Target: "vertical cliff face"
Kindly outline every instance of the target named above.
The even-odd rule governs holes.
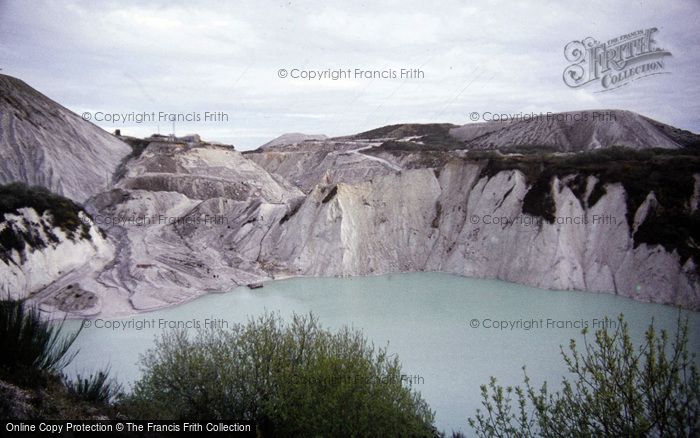
[[[131,148],[118,139],[63,107],[30,87],[21,80],[0,74],[0,184],[16,181],[45,187],[54,192],[82,202],[92,195],[108,188],[111,183],[112,175],[124,157],[131,152]]]
[[[0,186],[0,293],[31,297],[48,309],[79,314],[125,315],[184,302],[209,292],[227,291],[238,285],[287,276],[350,276],[412,271],[439,271],[468,276],[494,278],[546,288],[615,293],[636,299],[700,309],[700,136],[624,111],[608,111],[605,120],[594,119],[593,112],[568,113],[541,121],[477,124],[460,127],[447,124],[397,124],[338,139],[296,134],[278,139],[255,151],[240,153],[230,147],[202,142],[198,137],[129,139],[133,149],[15,79],[0,75],[0,180],[26,184]]]
[[[81,270],[83,274],[90,274],[93,270],[102,268],[113,256],[112,248],[95,227],[91,225],[88,236],[72,239],[59,229],[53,229],[52,236],[41,230],[43,226],[31,231],[32,224],[41,223],[51,228],[51,215],[39,216],[33,209],[26,209],[19,215],[7,215],[2,226],[11,226],[17,233],[33,232],[36,238],[46,243],[40,248],[28,248],[24,251],[16,252],[5,260],[0,261],[0,275],[3,279],[0,289],[0,295],[17,299],[26,298],[32,292],[41,290],[50,285],[64,274]],[[89,302],[91,295],[81,296],[76,287],[77,297],[66,296],[65,298],[83,298],[79,300],[88,307],[99,306],[99,302]]]
[[[591,206],[586,205],[587,198],[580,199],[565,182],[554,176],[550,187],[555,219],[552,223],[523,213],[524,200],[530,188],[523,173],[517,170],[503,171],[483,177],[481,166],[471,163],[454,162],[446,165],[437,177],[431,169],[417,169],[382,177],[356,185],[340,184],[316,188],[287,222],[275,226],[268,236],[265,257],[292,275],[365,275],[407,271],[440,271],[475,277],[494,278],[546,288],[583,290],[613,293],[645,301],[679,304],[696,309],[700,301],[700,290],[695,262],[692,258],[685,260],[675,251],[665,249],[662,245],[634,244],[634,228],[646,221],[653,194],[633,213],[634,225],[627,224],[626,193],[622,184],[606,185],[604,194]],[[591,176],[584,190],[589,196],[598,182]]]
[[[32,188],[17,183],[0,187],[0,292],[0,296],[21,299],[31,297],[40,300],[47,298],[43,303],[53,309],[68,312],[101,309],[100,297],[76,284],[60,281],[69,273],[78,278],[84,278],[104,267],[113,258],[113,248],[82,208],[68,199],[53,194],[42,188]],[[50,288],[55,294],[44,294],[45,288]]]

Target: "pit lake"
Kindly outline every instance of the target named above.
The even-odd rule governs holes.
[[[412,273],[369,277],[337,278],[296,278],[265,283],[264,288],[252,290],[242,286],[228,293],[207,295],[186,304],[121,319],[91,319],[76,341],[79,353],[66,370],[67,375],[84,374],[110,366],[113,375],[128,388],[139,376],[138,357],[152,346],[155,338],[163,332],[163,326],[176,325],[203,326],[212,324],[222,329],[269,311],[279,312],[287,321],[293,313],[315,313],[323,327],[335,330],[345,325],[360,329],[377,346],[388,346],[389,352],[398,354],[408,385],[420,392],[436,414],[436,426],[443,431],[461,430],[469,433],[467,421],[481,405],[480,386],[496,375],[500,384],[514,385],[523,383],[523,365],[537,388],[546,380],[556,387],[566,373],[559,346],[567,347],[571,338],[582,341],[581,329],[586,325],[593,331],[607,325],[612,330],[619,314],[624,314],[636,346],[642,341],[644,332],[653,318],[656,327],[674,332],[680,311],[670,306],[643,303],[609,294],[546,290],[494,280],[474,279],[436,273]],[[700,312],[682,311],[682,317],[689,317],[690,351],[697,353],[700,348]],[[67,329],[77,329],[82,321],[70,320],[65,323]]]

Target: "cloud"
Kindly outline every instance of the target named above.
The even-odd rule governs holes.
[[[229,116],[228,123],[186,123],[176,129],[196,131],[208,139],[232,143],[241,148],[252,148],[284,132],[307,132],[343,135],[387,124],[409,121],[467,123],[470,111],[515,112],[561,111],[592,108],[630,109],[681,128],[700,131],[700,90],[697,81],[700,59],[696,49],[700,40],[694,24],[700,17],[700,4],[694,0],[681,0],[671,3],[655,0],[633,6],[601,0],[564,4],[541,1],[506,4],[494,1],[425,3],[417,0],[356,3],[335,1],[325,2],[193,2],[174,1],[36,2],[0,0],[0,52],[3,72],[18,77],[74,111],[155,111],[182,112],[225,111]],[[658,27],[657,43],[674,54],[668,61],[670,75],[648,78],[613,92],[596,94],[592,88],[573,90],[563,84],[562,73],[567,64],[562,51],[567,42],[589,36],[602,40],[647,27]],[[279,70],[336,70],[349,68],[376,71],[421,68],[425,77],[418,79],[388,78],[311,81],[278,77]],[[101,124],[107,129],[119,128],[136,136],[170,128],[155,123],[125,126]]]

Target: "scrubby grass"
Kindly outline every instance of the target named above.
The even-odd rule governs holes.
[[[30,385],[36,383],[35,379],[46,372],[58,372],[70,363],[78,352],[70,352],[72,346],[81,330],[69,335],[63,334],[63,323],[55,324],[41,318],[38,309],[19,300],[2,300],[0,304],[0,372],[1,379]]]
[[[91,374],[87,377],[83,377],[79,373],[74,380],[64,377],[64,382],[69,393],[76,398],[83,401],[102,404],[106,404],[118,398],[122,393],[122,385],[110,377],[110,370],[106,369]]]
[[[109,370],[101,371],[86,378],[79,377],[76,381],[67,380],[61,371],[77,356],[78,350],[72,347],[81,330],[66,334],[63,322],[51,322],[42,318],[36,307],[18,300],[0,300],[0,418],[8,418],[36,420],[95,419],[107,416],[114,417],[117,413],[112,404],[122,387],[109,377]]]

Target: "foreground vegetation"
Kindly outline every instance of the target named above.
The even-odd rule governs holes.
[[[621,316],[616,329],[610,334],[607,328],[596,331],[594,340],[590,344],[584,329],[584,345],[582,351],[572,339],[567,354],[562,348],[562,355],[572,379],[563,379],[562,390],[551,392],[546,382],[539,390],[533,387],[526,373],[523,387],[501,387],[494,378],[481,388],[483,409],[468,421],[479,437],[585,437],[594,436],[617,437],[695,437],[700,435],[700,381],[694,355],[688,352],[688,321],[680,324],[671,342],[666,332],[657,333],[652,323],[646,331],[642,345],[635,349],[630,337],[628,325]]]
[[[75,381],[63,375],[62,371],[78,354],[73,345],[80,332],[66,333],[62,323],[54,324],[42,318],[37,308],[20,300],[0,300],[0,400],[0,419],[93,419],[109,417],[116,418],[117,412],[111,404],[118,398],[121,388],[103,371]]]
[[[22,379],[28,383],[34,381],[39,373],[53,371],[61,371],[75,356],[76,352],[69,353],[71,347],[80,332],[77,332],[67,337],[62,336],[62,326],[56,326],[47,321],[40,318],[39,312],[35,307],[27,306],[20,300],[5,300],[0,302],[0,349],[3,353],[0,357],[0,378],[9,379],[16,381]]]
[[[79,333],[65,334],[62,323],[53,324],[41,319],[38,310],[20,301],[0,301],[0,378],[0,419],[164,419],[190,421],[251,421],[256,425],[258,436],[444,436],[433,427],[434,415],[420,395],[404,385],[399,359],[381,348],[375,348],[360,332],[346,328],[333,333],[321,327],[314,316],[293,316],[290,322],[270,313],[224,331],[200,330],[193,336],[178,330],[166,332],[141,360],[143,374],[130,394],[124,394],[105,369],[86,377],[68,378],[61,373],[78,352],[72,347]],[[637,349],[630,338],[628,325],[621,316],[615,330],[600,329],[590,341],[585,330],[583,348],[572,340],[567,351],[561,350],[569,374],[558,391],[551,391],[546,383],[535,389],[526,374],[523,387],[501,387],[494,378],[482,388],[482,408],[468,422],[478,437],[659,436],[692,437],[700,434],[700,380],[694,355],[689,351],[688,322],[679,321],[678,330],[671,336],[650,326]]]
[[[399,360],[381,348],[377,349],[359,332],[345,328],[335,333],[322,329],[314,316],[294,316],[289,324],[273,314],[266,314],[245,324],[238,324],[228,331],[199,331],[195,337],[188,337],[184,331],[175,331],[165,334],[142,360],[143,376],[124,405],[130,415],[149,418],[239,420],[253,421],[262,436],[434,436],[433,414],[424,400],[403,384]]]
[[[80,332],[66,334],[62,323],[53,324],[41,318],[36,308],[21,301],[0,300],[0,346],[4,354],[0,356],[0,419],[154,419],[223,421],[230,420],[255,422],[259,436],[436,436],[432,414],[426,402],[403,381],[399,360],[384,349],[375,347],[358,331],[345,328],[335,333],[322,328],[314,316],[294,316],[289,324],[272,313],[225,331],[200,331],[193,337],[182,331],[168,331],[142,359],[143,376],[127,396],[109,375],[109,369],[84,377],[68,378],[61,372],[79,353],[72,347]]]

